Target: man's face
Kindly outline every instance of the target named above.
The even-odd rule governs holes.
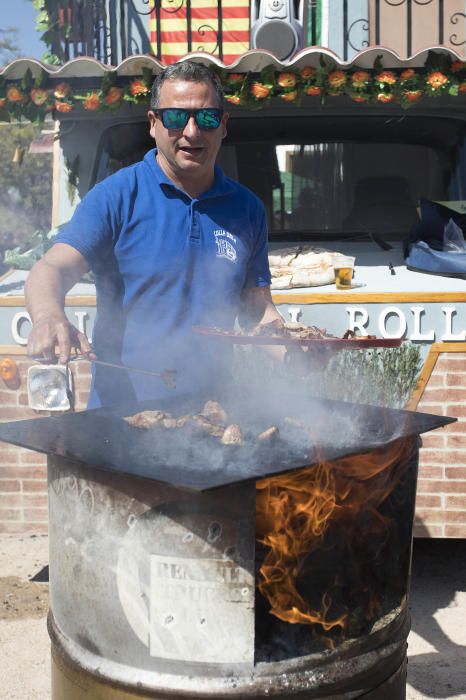
[[[229,115],[224,114],[220,125],[216,130],[200,130],[192,116],[183,129],[167,130],[153,111],[149,111],[150,133],[155,140],[158,150],[158,162],[166,174],[177,183],[196,181],[202,189],[210,186],[212,180],[215,161],[223,139],[226,134],[226,123]],[[160,109],[169,107],[195,109],[218,106],[215,90],[209,83],[177,80],[167,80],[162,85],[159,105]]]

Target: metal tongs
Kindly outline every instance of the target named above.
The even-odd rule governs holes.
[[[128,372],[133,372],[155,377],[159,377],[168,388],[175,389],[176,387],[176,370],[163,370],[160,372],[151,371],[133,367],[126,366],[122,364],[108,362],[90,356],[90,353],[82,353],[69,356],[68,362],[81,361],[85,360],[94,364],[110,368],[122,370]],[[45,358],[34,357],[31,359],[43,363]]]
[[[75,361],[86,360],[94,364],[110,368],[122,370],[128,372],[133,372],[155,377],[161,378],[164,384],[169,388],[176,389],[176,370],[163,370],[160,372],[151,371],[133,367],[126,366],[122,364],[107,362],[96,358],[90,357],[88,353],[78,354],[70,356],[69,361]]]

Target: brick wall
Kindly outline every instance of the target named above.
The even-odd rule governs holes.
[[[459,418],[458,422],[432,432],[422,437],[423,445],[421,451],[417,499],[415,534],[419,536],[450,538],[466,538],[466,353],[440,353],[426,388],[416,410]]]
[[[418,410],[441,415],[450,415],[458,418],[458,422],[423,436],[423,446],[421,451],[416,513],[415,534],[423,537],[466,538],[466,353],[440,353],[424,393],[418,405]],[[19,533],[23,532],[38,533],[47,531],[46,459],[42,454],[0,442],[0,532]],[[23,356],[17,356],[21,379],[20,389],[8,389],[0,379],[0,421],[34,418],[38,415],[28,408],[26,384],[27,370],[31,363]],[[86,363],[71,364],[75,385],[76,411],[85,408],[90,379],[90,366]]]
[[[47,532],[48,513],[47,508],[47,489],[46,456],[36,452],[16,447],[10,444],[0,442],[0,532],[9,533],[38,533]],[[23,356],[0,354],[0,359],[7,356],[16,360],[20,374],[20,387],[12,390],[0,378],[0,422],[27,419],[50,414],[33,412],[28,406],[27,391],[27,371],[32,361]],[[77,363],[71,367],[75,389],[76,411],[85,407],[90,380],[90,367],[88,363]]]

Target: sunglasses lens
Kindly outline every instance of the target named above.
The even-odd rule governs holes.
[[[183,129],[186,125],[189,119],[189,113],[187,110],[179,109],[165,109],[161,110],[162,122],[165,128],[171,130]]]
[[[221,110],[217,109],[211,109],[207,108],[205,109],[201,109],[197,112],[196,119],[198,126],[201,130],[209,130],[218,128],[220,124],[221,120]]]

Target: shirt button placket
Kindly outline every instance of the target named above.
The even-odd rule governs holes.
[[[191,204],[191,226],[190,241],[196,245],[200,245],[200,224],[199,213],[195,207],[195,203],[194,200]]]

